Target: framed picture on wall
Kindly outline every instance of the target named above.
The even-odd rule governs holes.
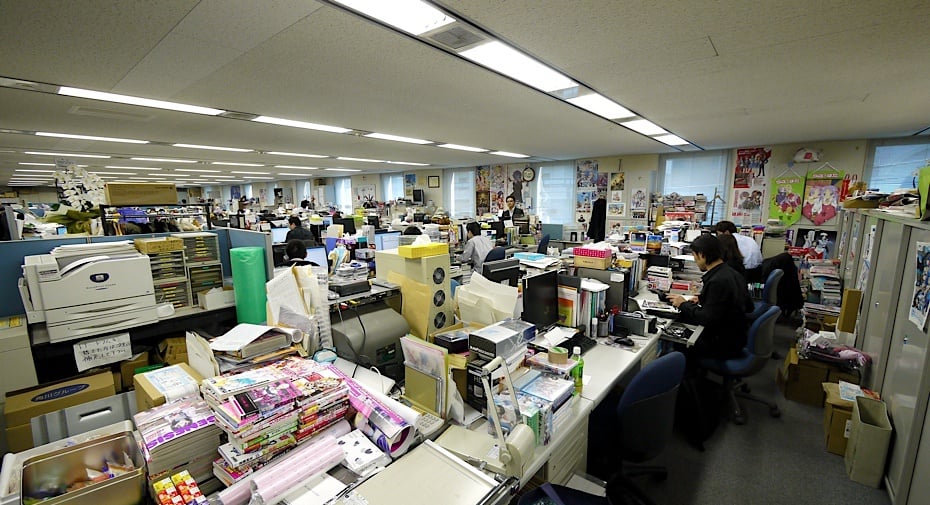
[[[439,188],[440,186],[440,176],[428,176],[428,188]]]

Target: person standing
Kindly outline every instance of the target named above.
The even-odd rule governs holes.
[[[463,263],[468,262],[472,263],[474,271],[481,272],[484,260],[490,251],[494,248],[494,244],[489,238],[481,233],[480,223],[472,221],[466,225],[466,235],[467,241],[460,259]]]
[[[524,217],[525,216],[524,211],[520,208],[516,207],[516,201],[514,195],[509,195],[506,199],[506,208],[503,210],[500,218],[502,221],[511,220]]]

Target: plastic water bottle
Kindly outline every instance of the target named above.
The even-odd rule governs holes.
[[[575,366],[571,369],[570,374],[574,382],[574,389],[575,387],[574,395],[581,395],[583,387],[583,372],[584,362],[581,356],[581,350],[580,346],[573,346],[573,353],[571,359],[576,362]]]

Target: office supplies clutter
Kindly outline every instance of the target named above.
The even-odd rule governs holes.
[[[243,323],[236,326],[225,334],[213,340],[210,344],[212,350],[240,359],[245,359],[286,347],[292,343],[300,342],[303,336],[301,330],[290,328],[283,328]]]

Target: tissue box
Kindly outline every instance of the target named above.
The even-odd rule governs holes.
[[[223,287],[222,289],[216,288],[210,290],[197,293],[197,297],[200,308],[207,310],[213,310],[236,305],[235,302],[234,290],[230,287]]]
[[[449,253],[448,244],[446,243],[428,243],[430,244],[401,246],[398,247],[398,254],[403,257],[408,258],[420,258],[428,256],[435,256]]]

